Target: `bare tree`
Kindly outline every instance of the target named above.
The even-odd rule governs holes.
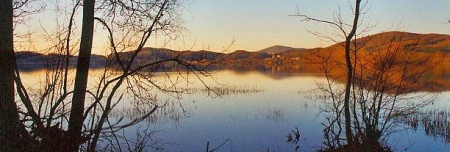
[[[73,95],[68,130],[71,135],[72,142],[71,146],[70,151],[76,151],[78,147],[80,141],[80,137],[84,120],[83,117],[85,102],[86,88],[87,88],[90,59],[92,47],[94,30],[94,16],[95,0],[83,0],[83,12],[82,31],[80,47],[77,63],[76,75],[75,80],[74,91]]]
[[[334,17],[335,21],[329,21],[317,19],[301,14],[294,15],[305,19],[301,21],[313,21],[330,25],[336,28],[346,40],[342,43],[331,37],[318,33],[312,33],[338,43],[333,47],[313,52],[312,62],[319,64],[327,79],[327,83],[319,85],[319,89],[326,93],[331,101],[323,111],[328,114],[324,130],[325,144],[329,149],[360,150],[369,146],[378,148],[377,150],[383,151],[389,148],[380,141],[386,141],[387,135],[395,133],[393,119],[401,115],[408,114],[432,101],[432,96],[412,96],[406,94],[428,86],[424,83],[420,83],[421,77],[431,70],[436,62],[430,59],[431,54],[419,53],[409,49],[403,40],[403,35],[393,32],[382,38],[376,35],[358,39],[358,35],[369,30],[372,26],[360,29],[362,16],[366,13],[362,10],[367,6],[360,0],[356,0],[355,5],[351,7],[353,12],[353,22],[349,24],[344,22],[339,11]],[[412,99],[420,101],[412,105],[404,104]],[[336,58],[341,51],[345,52],[343,59]],[[345,82],[345,88],[340,88],[340,82]],[[382,42],[372,41],[372,39],[382,39]],[[345,138],[342,138],[342,132],[345,132]],[[345,73],[338,71],[344,69]],[[365,46],[370,43],[370,48]]]
[[[306,18],[302,21],[313,21],[328,24],[333,26],[340,30],[341,33],[345,38],[344,46],[345,50],[345,61],[347,73],[346,78],[347,78],[346,83],[344,99],[344,107],[345,127],[347,140],[350,146],[353,142],[353,136],[351,130],[351,124],[350,101],[350,94],[353,77],[353,66],[351,56],[351,43],[355,36],[358,28],[360,19],[361,11],[361,4],[362,0],[356,0],[354,8],[354,15],[352,24],[348,24],[344,23],[341,16],[337,16],[337,20],[333,21],[322,20],[310,17],[306,15],[299,14],[295,15],[301,17]],[[346,30],[349,25],[350,31]]]
[[[400,116],[412,113],[419,108],[428,104],[435,98],[431,95],[423,94],[415,96],[407,93],[418,91],[423,88],[434,87],[422,77],[430,72],[437,63],[437,61],[430,60],[430,58],[438,59],[430,54],[412,51],[407,49],[402,33],[394,33],[383,36],[375,35],[359,40],[360,43],[358,48],[359,52],[355,61],[354,67],[355,71],[352,87],[351,101],[352,105],[350,109],[353,117],[352,122],[352,131],[356,140],[357,144],[363,144],[381,147],[380,141],[385,141],[389,134],[396,132],[394,119]],[[324,124],[325,128],[326,146],[333,148],[342,146],[340,135],[340,116],[342,108],[341,95],[341,90],[337,88],[339,81],[344,81],[338,77],[341,75],[332,74],[327,76],[328,83],[321,85],[320,89],[329,94],[332,101],[324,111],[329,114],[327,117],[328,123]],[[372,41],[372,39],[383,39],[388,42],[380,42]],[[370,47],[363,47],[368,43],[372,43]],[[341,66],[338,64],[334,64],[335,68]],[[405,104],[408,102],[414,102],[414,104]]]
[[[46,35],[49,45],[46,52],[52,52],[47,61],[45,85],[36,93],[31,92],[22,81],[20,73],[17,67],[15,72],[17,92],[23,105],[20,110],[20,118],[25,126],[29,129],[27,134],[31,136],[30,142],[32,146],[39,147],[43,150],[75,151],[79,148],[86,151],[95,151],[102,138],[111,138],[112,143],[120,145],[120,140],[114,133],[144,120],[161,107],[165,107],[165,103],[156,103],[151,95],[152,88],[177,96],[184,89],[177,89],[176,82],[171,81],[167,84],[154,83],[154,75],[159,72],[176,69],[181,75],[181,70],[188,70],[200,79],[200,75],[209,75],[204,70],[206,65],[203,58],[189,61],[183,58],[183,53],[169,52],[163,49],[145,48],[148,40],[158,32],[163,35],[168,35],[175,39],[177,34],[171,35],[181,29],[177,24],[176,12],[179,2],[175,0],[158,0],[148,1],[144,0],[122,1],[92,1],[87,0],[83,3],[79,0],[71,3],[67,9],[57,9],[68,15],[68,24],[57,22],[56,33],[52,33],[42,28]],[[107,35],[109,52],[105,58],[101,58],[101,69],[95,70],[101,72],[94,85],[87,82],[88,77],[90,58],[99,57],[91,54],[95,20],[97,28],[104,31],[99,33]],[[142,108],[141,116],[124,123],[121,118],[114,121],[110,119],[110,114],[117,104],[122,101],[124,96],[133,96],[133,102],[145,103],[148,108]],[[81,5],[83,9],[83,24],[81,28],[81,37],[77,37],[76,13]],[[71,76],[72,61],[77,61],[76,77]],[[80,47],[78,60],[73,57],[76,53],[76,48],[79,43]],[[89,76],[90,81],[94,76]],[[71,83],[75,79],[75,84]]]
[[[0,120],[0,142],[5,144],[1,146],[1,151],[11,151],[15,149],[21,145],[21,126],[19,120],[19,116],[17,112],[17,106],[15,102],[14,87],[14,75],[15,59],[13,43],[13,0],[7,0],[1,1],[0,10],[0,26],[3,28],[0,28],[0,62],[3,64],[0,64],[0,69],[3,69],[0,73],[0,113],[1,111]]]

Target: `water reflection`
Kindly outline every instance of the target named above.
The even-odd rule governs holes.
[[[223,93],[222,96],[212,97],[208,96],[201,82],[184,83],[178,80],[177,89],[185,91],[177,95],[162,93],[154,90],[146,92],[152,96],[145,101],[135,102],[132,97],[124,96],[122,100],[112,112],[110,116],[111,121],[122,119],[123,123],[139,118],[151,111],[154,105],[159,105],[154,114],[147,116],[141,123],[116,133],[123,140],[146,140],[152,138],[147,145],[153,145],[147,147],[149,151],[157,149],[161,151],[205,151],[208,140],[214,148],[222,142],[229,140],[219,151],[264,151],[268,149],[278,151],[315,151],[323,146],[324,136],[323,132],[326,127],[321,124],[327,121],[322,110],[330,105],[330,95],[317,90],[317,84],[328,82],[325,78],[312,74],[288,73],[267,73],[259,71],[214,71],[211,79],[204,79],[207,84]],[[418,138],[409,138],[400,140],[395,146],[400,148],[409,147],[413,151],[421,151],[420,147],[433,146],[435,151],[444,151],[449,138],[446,130],[448,126],[448,113],[441,115],[441,110],[422,116],[410,115],[398,121],[397,125],[406,124],[417,131],[412,134]],[[39,84],[39,80],[35,76],[42,73],[30,73],[22,76],[33,84]],[[153,78],[162,83],[169,81],[165,75],[179,73],[157,73]],[[446,138],[444,143],[436,143],[433,138],[429,139],[427,135]],[[407,96],[413,103],[416,96],[424,96],[419,93]],[[411,146],[410,141],[427,144]],[[393,138],[404,134],[403,132],[393,133]],[[425,132],[420,132],[422,127]],[[193,75],[185,75],[186,78]],[[189,87],[192,91],[186,91]]]

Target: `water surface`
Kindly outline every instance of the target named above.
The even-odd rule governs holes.
[[[268,73],[256,71],[240,71],[225,70],[212,72],[212,77],[201,77],[207,86],[220,87],[229,86],[251,90],[220,95],[204,91],[205,85],[192,74],[185,74],[184,78],[188,78],[189,84],[182,79],[176,86],[180,88],[196,88],[196,91],[181,94],[177,99],[172,94],[168,94],[152,89],[155,97],[163,107],[146,120],[121,132],[129,139],[139,138],[136,134],[147,128],[155,132],[148,143],[154,148],[148,148],[149,152],[157,147],[162,151],[205,151],[208,143],[211,150],[224,143],[217,151],[293,151],[297,146],[299,151],[316,151],[322,146],[324,117],[320,112],[323,107],[323,94],[315,91],[318,83],[325,83],[325,78],[318,74],[292,73]],[[448,151],[450,148],[443,136],[427,136],[423,126],[415,129],[401,129],[411,127],[405,125],[398,128],[403,130],[388,137],[389,144],[397,151]],[[119,106],[112,112],[112,117],[123,117],[131,119],[138,115],[135,107],[139,105],[131,101],[132,97],[126,97]],[[424,110],[441,110],[448,111],[450,92],[437,93],[438,99],[434,104],[424,108]],[[23,77],[30,85],[39,86],[43,71],[24,73]],[[297,127],[301,136],[298,143],[286,142],[287,136]],[[154,78],[159,83],[169,83],[166,73],[162,73]],[[178,73],[168,73],[173,76],[169,79],[177,79]],[[91,84],[96,80],[89,79]],[[95,71],[90,73],[95,76]]]

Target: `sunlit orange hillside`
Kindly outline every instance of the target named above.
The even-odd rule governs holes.
[[[450,53],[450,35],[436,34],[420,34],[404,32],[392,31],[394,32],[387,32],[376,34],[361,38],[357,39],[357,46],[362,47],[361,50],[370,51],[376,51],[387,48],[393,44],[392,42],[398,45],[401,45],[402,49],[410,51],[431,53],[438,52]],[[280,54],[286,57],[290,58],[294,58],[300,56],[304,53],[314,51],[343,49],[344,42],[340,42],[342,43],[335,44],[325,48],[320,48],[300,50],[294,50],[285,52]]]
[[[400,92],[409,92],[414,91],[419,88],[423,91],[440,91],[450,89],[450,61],[447,59],[450,52],[450,36],[439,34],[420,34],[401,32],[386,32],[361,38],[352,42],[352,63],[356,71],[355,76],[369,88],[371,83],[380,83],[371,81],[383,78],[386,82],[391,83],[392,88],[387,88],[386,92],[391,92],[395,90],[389,90],[397,87],[395,86],[403,85],[408,87]],[[297,68],[288,70],[327,74],[340,81],[344,81],[346,69],[345,64],[344,43],[338,43],[325,48],[318,48],[298,51],[298,50],[289,51],[278,54],[276,58],[268,59],[265,63],[272,65],[289,65]]]

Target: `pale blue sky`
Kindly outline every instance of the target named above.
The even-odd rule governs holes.
[[[333,20],[333,12],[337,12],[340,6],[346,20],[352,20],[350,7],[347,0],[196,0],[194,1],[184,2],[184,9],[182,16],[186,30],[183,34],[185,36],[167,46],[174,49],[190,49],[193,45],[193,50],[208,49],[215,51],[220,51],[231,43],[234,38],[235,42],[229,51],[240,49],[251,51],[258,50],[274,45],[287,45],[287,46],[308,48],[328,46],[333,42],[323,41],[313,35],[308,33],[306,29],[332,35],[335,31],[331,27],[312,22],[304,22],[300,23],[300,18],[288,16],[297,13],[297,5],[301,13],[309,15],[313,17],[330,20]],[[450,25],[447,21],[450,16],[450,0],[371,0],[368,4],[368,15],[371,23],[377,23],[377,27],[371,30],[370,33],[376,33],[387,30],[399,30],[420,33],[435,33],[450,34]]]
[[[147,44],[148,47],[165,47],[177,50],[198,50],[207,49],[213,51],[222,51],[235,40],[228,52],[240,49],[251,51],[255,51],[275,45],[282,45],[300,48],[326,47],[334,42],[322,40],[308,32],[307,30],[321,32],[332,37],[337,31],[330,27],[323,24],[312,22],[300,22],[301,18],[289,16],[295,14],[299,11],[312,17],[328,20],[333,20],[333,13],[338,11],[340,6],[345,21],[351,21],[352,15],[348,1],[354,5],[354,0],[184,0],[180,13],[182,21],[181,25],[185,27],[181,37],[163,46],[168,39],[163,37],[152,37]],[[450,0],[370,0],[368,4],[368,13],[364,23],[378,23],[368,34],[372,34],[388,30],[398,30],[419,33],[433,33],[450,34]],[[51,9],[59,0],[46,1],[49,10],[39,14],[28,21],[27,26],[17,28],[26,31],[31,31],[38,36],[34,41],[38,43],[45,43],[49,40],[39,39],[39,34],[44,35],[41,28],[45,27],[50,32],[54,31],[55,20],[58,15],[66,20],[63,14],[56,15]],[[104,54],[107,45],[102,43],[95,43],[93,53]],[[97,32],[94,41],[107,43],[106,34]],[[81,13],[79,11],[77,20],[79,25]],[[22,50],[29,50],[25,46]]]

